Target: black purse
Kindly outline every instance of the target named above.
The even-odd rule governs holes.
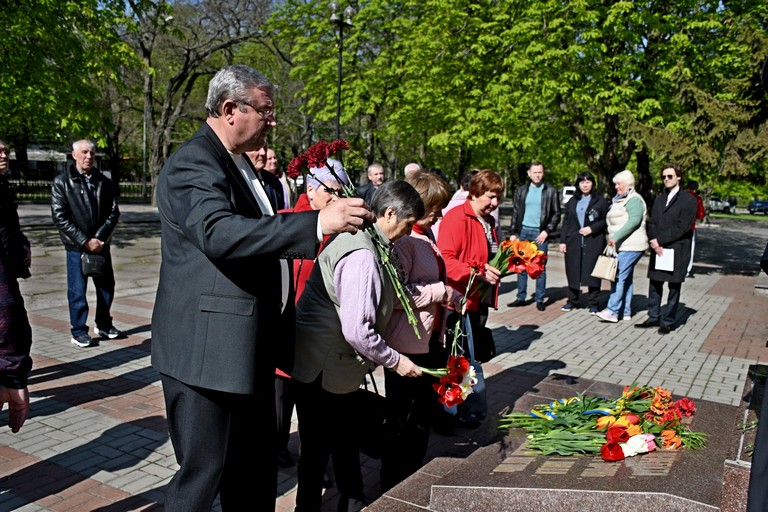
[[[81,267],[83,275],[87,277],[100,277],[105,274],[106,266],[106,258],[99,254],[81,253]]]

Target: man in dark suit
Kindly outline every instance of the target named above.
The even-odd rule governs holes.
[[[681,187],[683,175],[681,167],[677,165],[665,165],[661,173],[665,190],[655,198],[646,226],[650,246],[652,250],[648,268],[649,287],[648,300],[648,320],[634,326],[637,328],[658,328],[658,334],[669,334],[675,327],[682,283],[684,282],[691,253],[691,243],[697,208],[696,198]],[[672,251],[672,265],[667,269],[661,262],[657,265],[657,260],[664,255],[664,251]],[[668,287],[668,293],[666,309],[662,310],[661,305],[664,282]]]
[[[162,262],[152,325],[152,364],[161,375],[171,439],[180,468],[168,485],[164,510],[171,512],[209,511],[218,492],[223,510],[274,510],[277,480],[275,456],[267,456],[275,442],[274,376],[278,352],[293,336],[293,326],[279,322],[293,302],[288,300],[280,258],[313,258],[322,235],[355,231],[373,217],[360,199],[340,199],[321,211],[275,215],[266,192],[245,153],[263,147],[269,130],[275,125],[272,84],[263,75],[244,65],[223,67],[211,80],[206,102],[207,120],[166,162],[158,180],[157,200],[162,230]]]

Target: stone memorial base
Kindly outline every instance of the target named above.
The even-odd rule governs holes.
[[[705,449],[661,450],[628,458],[620,462],[605,462],[599,456],[543,456],[527,450],[525,432],[519,429],[500,433],[497,439],[478,449],[465,459],[435,458],[407,480],[388,492],[366,509],[373,512],[401,512],[423,510],[453,512],[457,510],[490,511],[532,511],[540,508],[549,512],[579,512],[606,508],[631,510],[635,512],[700,512],[709,511],[742,512],[746,510],[746,491],[749,478],[749,446],[755,432],[744,432],[739,428],[745,419],[756,418],[755,404],[759,406],[762,398],[762,384],[749,378],[745,387],[745,399],[741,408],[696,399],[697,411],[690,421],[691,430],[706,432],[708,439]],[[514,412],[526,412],[536,405],[581,394],[615,397],[620,396],[623,386],[558,375],[544,378],[514,400]],[[489,417],[491,425],[497,421]]]

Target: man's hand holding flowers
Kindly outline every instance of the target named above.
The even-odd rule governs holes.
[[[365,207],[365,200],[355,197],[337,199],[324,208],[319,211],[319,222],[323,235],[333,234],[341,231],[354,233],[363,228],[366,222],[375,222],[375,217],[373,213]]]

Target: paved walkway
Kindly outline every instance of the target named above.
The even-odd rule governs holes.
[[[148,206],[124,205],[122,219],[114,238],[113,254],[118,288],[113,311],[116,326],[129,335],[125,340],[103,341],[99,347],[80,349],[70,345],[63,249],[51,224],[47,205],[25,205],[19,209],[25,229],[33,244],[33,277],[22,284],[34,335],[33,351],[34,367],[31,377],[32,413],[20,433],[14,435],[5,427],[0,428],[0,511],[107,511],[162,510],[163,489],[176,467],[166,428],[159,377],[149,364],[151,314],[160,260],[158,215]],[[559,308],[565,302],[563,261],[559,253],[552,253],[548,270],[548,310],[539,313],[533,306],[511,310],[505,306],[513,298],[514,276],[504,278],[500,307],[489,319],[500,355],[484,365],[490,392],[503,398],[508,379],[499,378],[509,369],[543,375],[553,372],[621,384],[637,383],[666,386],[677,394],[737,406],[749,364],[768,361],[768,297],[765,278],[758,275],[757,261],[768,238],[768,223],[726,222],[719,226],[701,227],[695,278],[685,282],[682,295],[684,325],[667,336],[631,327],[645,318],[646,257],[636,269],[633,319],[615,324],[601,323],[583,309],[564,314]],[[457,429],[455,436],[433,435],[428,456],[464,456],[487,441],[498,411],[492,411],[486,426],[476,430]],[[277,510],[292,511],[296,484],[295,467],[281,470]],[[368,497],[378,497],[378,461],[363,458]],[[324,509],[335,510],[335,488],[327,490]],[[294,430],[290,448],[296,457],[298,441]]]

